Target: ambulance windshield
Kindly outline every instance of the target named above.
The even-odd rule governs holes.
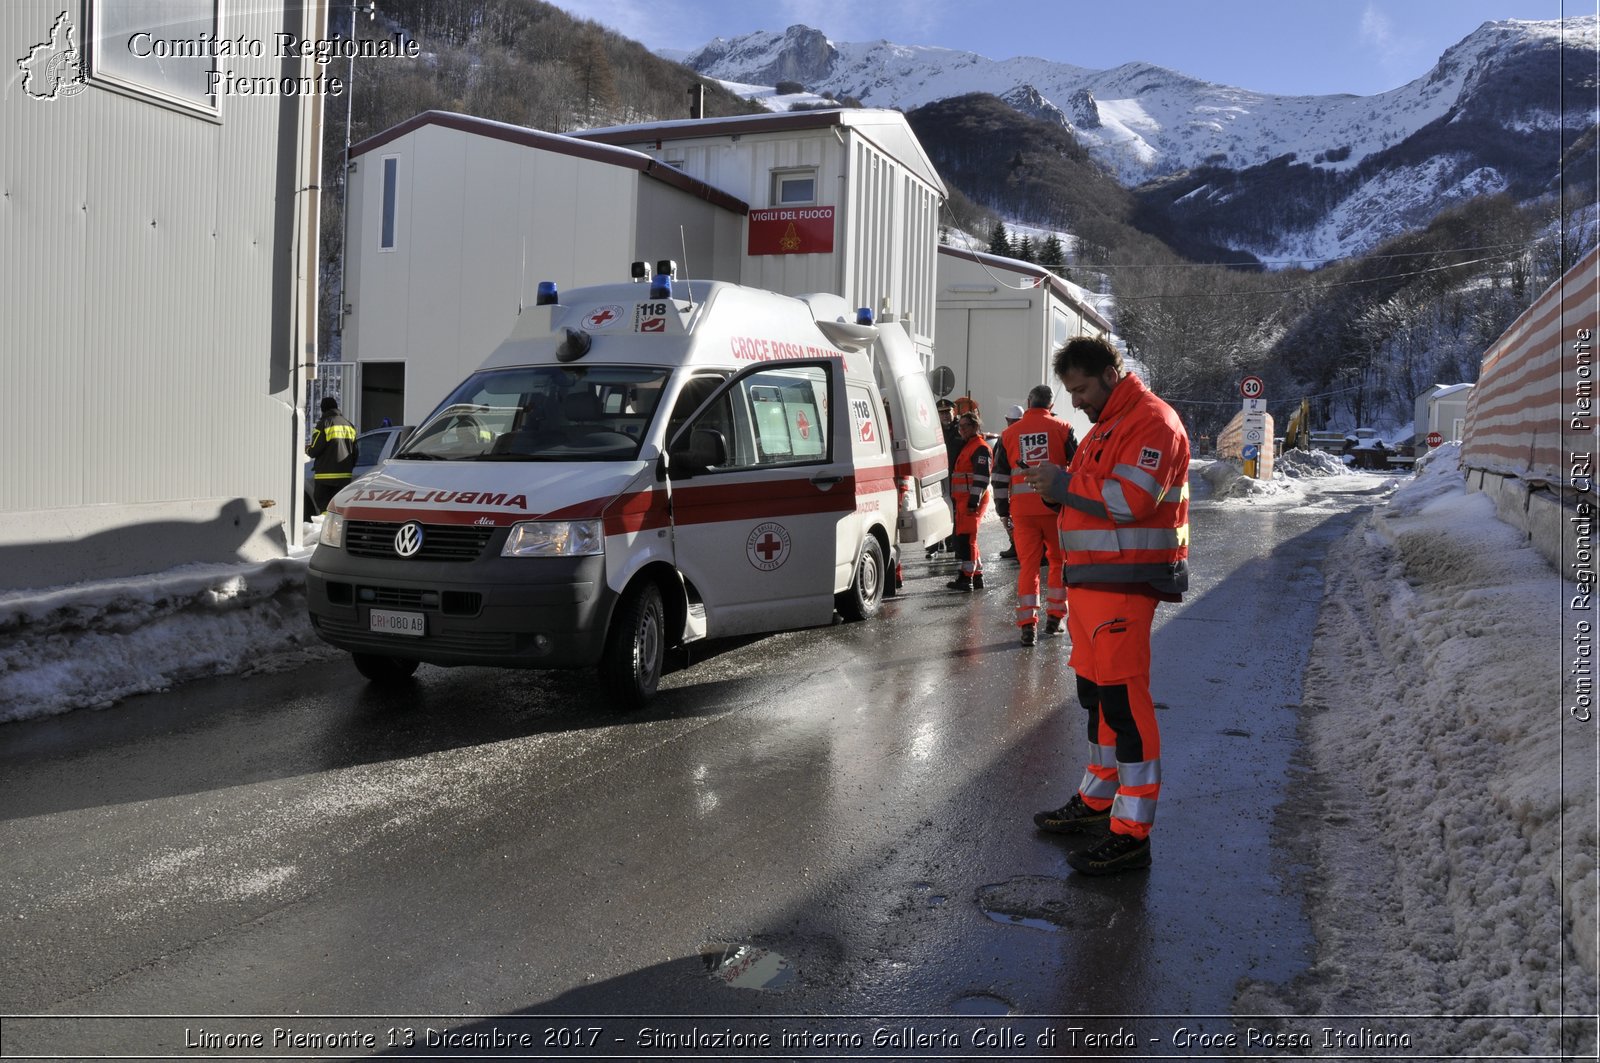
[[[412,436],[396,460],[505,461],[611,461],[636,459],[669,371],[659,367],[606,365],[602,366],[541,366],[484,370],[468,378]]]

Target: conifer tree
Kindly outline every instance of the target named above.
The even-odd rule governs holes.
[[[990,253],[1007,257],[1011,256],[1011,247],[1006,228],[1003,222],[997,220],[992,229],[988,249]]]
[[[1044,266],[1059,274],[1065,263],[1064,249],[1060,240],[1056,234],[1052,233],[1043,241],[1039,254],[1039,264]]]

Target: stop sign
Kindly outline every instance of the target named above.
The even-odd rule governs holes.
[[[1428,433],[1426,439],[1426,443],[1431,449],[1442,445],[1443,441],[1442,434],[1436,431]]]

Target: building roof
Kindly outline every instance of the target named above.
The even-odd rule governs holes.
[[[683,172],[642,152],[457,113],[433,110],[425,112],[361,141],[350,148],[350,158],[374,151],[424,126],[435,126],[551,152],[636,170],[645,175],[740,215],[748,213],[748,205],[742,200]]]
[[[1113,331],[1113,325],[1086,300],[1083,290],[1037,264],[984,252],[972,251],[941,244],[938,248],[939,254],[974,262],[992,268],[1002,269],[1034,278],[1034,287],[1047,287],[1058,297],[1072,304],[1088,319],[1108,334]]]
[[[942,197],[947,195],[946,187],[901,111],[873,108],[840,108],[699,119],[685,119],[597,128],[575,132],[572,136],[586,140],[616,145],[654,141],[657,148],[668,141],[783,133],[801,130],[846,128],[870,141],[934,188]]]

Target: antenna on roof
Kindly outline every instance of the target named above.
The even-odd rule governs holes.
[[[694,305],[694,299],[692,291],[692,282],[688,279],[692,274],[689,267],[687,259],[686,237],[684,225],[680,225],[680,243],[682,251],[684,264],[685,283],[690,305]]]

